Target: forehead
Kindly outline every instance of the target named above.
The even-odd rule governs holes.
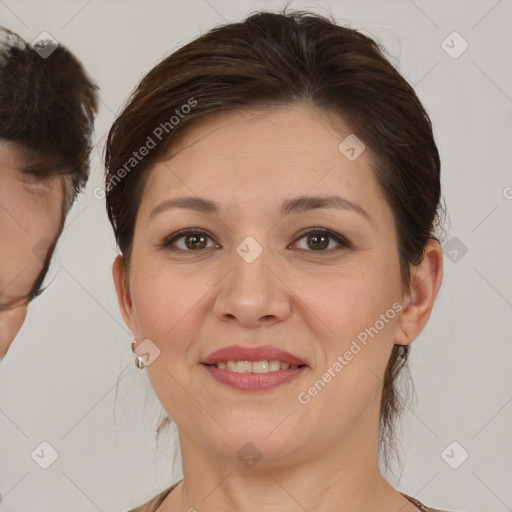
[[[333,115],[305,104],[295,104],[261,111],[248,110],[214,113],[191,121],[185,130],[173,141],[169,159],[178,162],[186,155],[187,159],[194,155],[209,158],[213,156],[228,159],[233,157],[237,158],[244,155],[260,157],[269,154],[287,153],[287,158],[292,157],[293,152],[304,153],[312,152],[323,153],[327,156],[338,153],[338,143],[351,132],[340,119],[335,129],[332,125]],[[209,154],[204,156],[203,149],[209,147]],[[306,139],[308,145],[303,145]]]
[[[187,183],[224,182],[229,179],[233,182],[264,179],[268,182],[286,178],[288,182],[303,181],[303,185],[307,186],[310,178],[320,178],[325,175],[328,181],[339,179],[344,175],[358,175],[359,180],[372,180],[371,155],[366,149],[355,161],[350,161],[340,152],[339,145],[351,132],[340,120],[334,128],[332,122],[333,116],[306,105],[292,105],[262,112],[240,111],[219,113],[192,120],[185,130],[172,142],[172,148],[168,158],[153,167],[148,180],[147,189],[155,191],[164,181],[177,181],[176,186],[185,178]],[[329,171],[335,167],[334,173]]]
[[[225,112],[193,120],[173,143],[169,158],[155,165],[149,173],[141,206],[142,213],[146,215],[158,201],[181,195],[215,196],[218,201],[225,204],[234,203],[274,207],[272,203],[276,196],[288,197],[313,193],[326,194],[337,192],[371,210],[371,204],[383,201],[373,175],[371,151],[365,149],[355,160],[349,160],[338,147],[352,133],[341,121],[334,125],[332,116],[306,105],[294,105],[261,112],[247,111]]]

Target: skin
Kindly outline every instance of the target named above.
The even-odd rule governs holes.
[[[442,249],[436,241],[429,242],[422,264],[412,269],[412,290],[402,292],[394,218],[374,179],[369,149],[352,162],[338,151],[338,145],[351,132],[336,130],[325,115],[306,105],[293,105],[261,115],[240,112],[216,114],[189,129],[167,161],[159,163],[150,172],[137,215],[129,274],[120,255],[113,264],[113,275],[122,316],[137,340],[150,339],[161,353],[146,369],[153,387],[164,408],[179,428],[184,478],[159,508],[159,512],[195,509],[234,511],[264,510],[284,512],[305,509],[309,511],[414,511],[418,510],[385,480],[378,467],[378,427],[382,380],[394,344],[411,344],[428,321],[442,278]],[[255,393],[235,390],[215,381],[199,362],[213,351],[232,344],[277,346],[307,361],[309,367],[298,379],[271,390]],[[300,404],[296,396],[311,386],[349,347],[358,334],[371,325],[397,301],[404,307],[307,405]],[[285,198],[337,193],[364,208],[371,220],[351,210],[324,208],[278,217],[276,211]],[[161,201],[182,196],[200,196],[221,203],[220,216],[173,208],[150,218],[150,213]],[[174,242],[175,251],[158,247],[170,234],[185,228],[201,229],[211,236],[199,249],[182,237]],[[320,248],[302,232],[308,228],[328,228],[348,238],[354,248],[343,248],[333,239]],[[236,247],[250,235],[264,250],[250,265],[237,254]],[[241,463],[236,453],[250,441],[263,456],[252,468]]]
[[[7,142],[0,142],[0,239],[2,243],[2,250],[0,254],[0,360],[4,357],[25,320],[28,304],[25,296],[30,293],[45,266],[51,241],[55,241],[59,235],[64,196],[64,182],[61,176],[36,177],[21,171],[21,167],[25,164],[18,153]]]

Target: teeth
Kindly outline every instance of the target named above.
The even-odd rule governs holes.
[[[238,361],[236,371],[242,373],[248,373],[253,371],[253,364],[252,362],[244,361]]]
[[[248,372],[252,370],[253,373],[266,373],[270,371],[269,362],[270,361],[261,361],[257,362],[253,362],[252,365],[250,364],[252,363],[245,363],[250,365],[249,368]],[[252,366],[252,368],[250,368],[250,366]]]
[[[275,360],[264,360],[255,362],[243,361],[234,361],[220,362],[214,365],[212,365],[218,368],[241,373],[267,373],[273,371],[291,369],[289,370],[297,369],[298,365],[293,365]]]
[[[275,371],[280,370],[281,366],[281,363],[278,361],[269,361],[269,370],[271,371]]]

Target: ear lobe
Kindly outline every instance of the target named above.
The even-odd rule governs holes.
[[[125,286],[125,271],[122,256],[118,255],[114,261],[112,268],[112,273],[116,291],[119,306],[123,319],[132,332],[132,333],[136,334],[136,329],[134,332],[133,310],[133,306],[129,289]]]
[[[410,290],[405,302],[407,304],[402,311],[397,324],[397,328],[395,334],[395,344],[402,345],[407,345],[413,342],[424,328],[430,316],[442,281],[443,271],[443,255],[442,248],[437,240],[430,239],[426,245],[422,262],[411,269],[411,277]]]

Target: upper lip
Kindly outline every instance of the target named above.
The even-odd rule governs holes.
[[[275,360],[293,365],[308,365],[305,361],[283,350],[271,346],[245,347],[238,345],[232,345],[215,351],[207,356],[201,363],[212,365],[220,362],[235,361],[249,361],[253,362],[267,360]]]

